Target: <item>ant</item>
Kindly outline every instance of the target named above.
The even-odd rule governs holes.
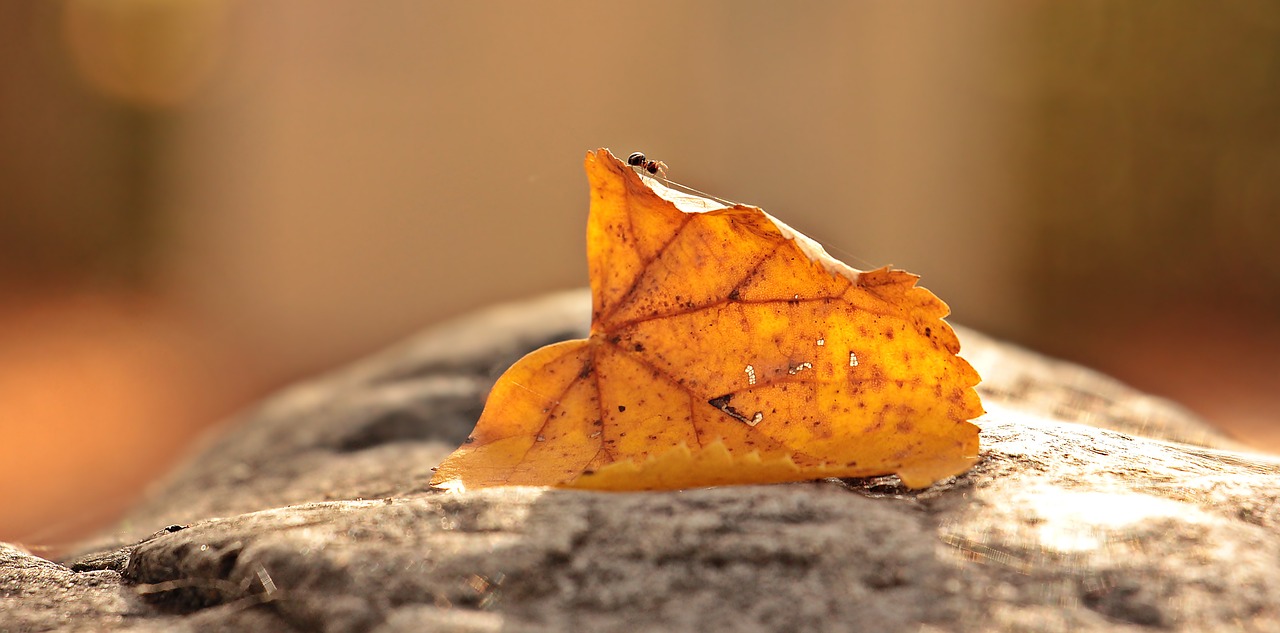
[[[644,153],[640,152],[635,152],[630,155],[627,160],[628,165],[642,169],[652,175],[665,178],[667,166],[664,162],[648,160]]]

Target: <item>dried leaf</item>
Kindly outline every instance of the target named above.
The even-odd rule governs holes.
[[[447,489],[505,485],[539,485],[616,490],[662,489],[897,474],[907,486],[922,487],[968,469],[977,460],[978,428],[968,421],[981,414],[976,373],[960,356],[955,332],[942,320],[949,308],[906,272],[884,268],[861,273],[830,257],[819,245],[755,207],[726,205],[675,191],[645,178],[603,149],[587,154],[586,167],[591,187],[588,254],[593,300],[591,337],[547,346],[522,358],[497,381],[471,438],[440,465],[432,484]]]

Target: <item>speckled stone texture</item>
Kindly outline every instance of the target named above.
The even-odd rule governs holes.
[[[57,563],[0,544],[0,631],[83,630],[150,631],[771,631],[1280,631],[1280,460],[1247,453],[1178,408],[1076,366],[1054,361],[962,329],[963,353],[984,376],[983,459],[971,472],[923,491],[905,491],[893,477],[656,493],[597,493],[518,488],[440,494],[427,489],[432,469],[470,431],[494,378],[521,354],[548,342],[584,335],[589,311],[588,296],[581,290],[483,312],[433,330],[350,368],[287,390],[235,421],[114,530]]]

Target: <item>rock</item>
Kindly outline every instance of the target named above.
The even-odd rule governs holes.
[[[1173,405],[1133,391],[1098,374],[961,330],[965,356],[984,374],[983,458],[971,472],[923,491],[906,491],[894,477],[634,494],[507,488],[445,495],[428,490],[431,468],[466,436],[495,377],[523,353],[542,344],[585,333],[589,301],[576,291],[490,311],[433,330],[351,368],[290,389],[245,415],[163,485],[116,530],[58,564],[11,547],[0,548],[0,631],[70,628],[99,630],[548,631],[991,631],[1280,629],[1280,535],[1280,460],[1241,452],[1229,440]]]

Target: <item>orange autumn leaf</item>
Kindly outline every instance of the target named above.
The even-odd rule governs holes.
[[[910,487],[922,487],[968,469],[978,458],[978,428],[968,421],[981,414],[976,373],[960,356],[958,338],[942,319],[950,310],[909,273],[886,268],[861,272],[833,259],[816,243],[755,207],[726,205],[675,191],[639,174],[604,149],[588,153],[585,163],[591,190],[587,251],[593,300],[591,337],[550,345],[524,356],[497,381],[471,437],[439,466],[431,484],[448,490],[512,484],[619,490],[665,489],[896,474]]]

